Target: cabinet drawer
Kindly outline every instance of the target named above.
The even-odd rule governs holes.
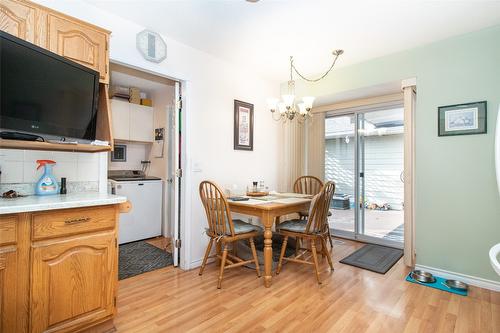
[[[115,206],[98,206],[95,207],[49,211],[41,213],[37,213],[33,214],[32,223],[32,238],[35,240],[58,237],[115,228],[116,210]]]
[[[18,220],[16,216],[6,216],[4,217],[0,217],[0,246],[5,245],[15,244],[17,240],[16,232],[17,228],[17,224]]]

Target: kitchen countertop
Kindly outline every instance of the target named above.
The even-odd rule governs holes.
[[[35,196],[35,195],[24,197],[8,199],[4,198],[0,198],[0,214],[7,214],[29,212],[73,208],[95,206],[115,204],[123,203],[127,201],[127,197],[95,192],[86,192],[84,193],[74,193],[63,195]]]

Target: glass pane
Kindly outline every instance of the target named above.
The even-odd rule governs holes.
[[[326,118],[325,123],[325,180],[330,181],[334,181],[336,185],[335,195],[331,203],[331,215],[328,219],[330,228],[341,231],[354,232],[355,228],[354,192],[355,188],[355,115],[345,115]]]
[[[404,155],[404,133],[403,108],[394,108],[378,111],[368,112],[359,115],[358,121],[359,143],[359,164],[360,178],[359,183],[360,189],[362,210],[360,214],[360,233],[371,236],[399,242],[403,242],[403,231],[404,185],[403,181]]]

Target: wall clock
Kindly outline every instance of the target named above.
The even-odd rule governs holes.
[[[148,30],[144,30],[137,34],[136,38],[137,48],[142,55],[145,59],[152,62],[159,63],[163,61],[166,57],[167,50],[167,46],[165,42],[159,34]]]

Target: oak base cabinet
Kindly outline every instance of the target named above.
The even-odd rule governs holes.
[[[0,332],[16,332],[17,329],[16,318],[17,311],[16,306],[16,292],[17,286],[16,282],[17,270],[17,253],[15,247],[4,247],[0,249],[0,311],[1,315],[0,322]]]
[[[115,249],[115,232],[109,232],[46,244],[35,245],[32,250],[31,295],[31,326],[32,332],[45,332],[49,331],[70,332],[79,327],[97,322],[113,315],[114,309],[114,286],[117,273]]]
[[[110,324],[116,311],[116,297],[118,278],[118,259],[117,226],[120,210],[120,205],[106,205],[83,208],[74,208],[28,213],[0,215],[0,333],[23,332],[80,332],[104,323]]]
[[[27,309],[28,308],[29,268],[25,266],[29,260],[29,232],[26,236],[25,232],[28,228],[25,214],[17,214],[15,215],[0,216],[0,332],[26,332],[28,328]]]

